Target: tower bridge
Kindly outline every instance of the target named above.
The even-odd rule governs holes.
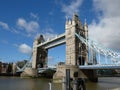
[[[66,69],[70,69],[71,71],[71,75],[69,76],[73,77],[74,72],[78,71],[79,77],[91,78],[90,79],[97,81],[97,77],[94,70],[93,69],[112,68],[120,68],[120,64],[118,64],[118,61],[120,61],[120,54],[110,49],[104,48],[99,45],[93,41],[88,38],[88,26],[86,22],[85,22],[83,26],[77,14],[74,14],[72,19],[71,20],[69,19],[66,20],[65,29],[65,33],[62,34],[52,39],[45,41],[43,35],[40,35],[40,37],[36,39],[35,40],[33,44],[33,51],[31,67],[33,69],[25,69],[23,73],[23,74],[29,72],[28,74],[29,74],[32,76],[36,76],[37,74],[37,67],[39,71],[40,70],[42,70],[38,72],[40,72],[44,71],[46,69],[51,69],[47,66],[48,58],[48,50],[54,47],[64,44],[66,44],[66,60],[65,65],[58,65],[56,68],[56,72],[53,77],[55,79],[60,79],[64,77],[65,77],[65,71]],[[105,56],[105,65],[101,65],[101,60],[100,56],[103,55]],[[107,57],[111,57],[112,59],[108,61],[106,58]],[[116,60],[116,64],[112,62]],[[109,65],[110,63],[114,65]],[[54,68],[55,70],[55,67]]]

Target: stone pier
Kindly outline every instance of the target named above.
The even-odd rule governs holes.
[[[81,78],[86,78],[86,76],[80,71],[78,66],[72,65],[58,65],[57,68],[56,72],[53,77],[53,81],[56,83],[62,82],[62,79],[65,78],[66,78],[66,69],[70,69],[70,77],[73,78],[74,78],[74,73],[77,72],[78,72],[78,77]]]
[[[23,77],[37,77],[37,69],[29,68],[25,68],[25,69],[21,74],[20,76]]]
[[[83,70],[78,67],[79,66],[71,65],[58,65],[57,68],[56,72],[53,76],[53,81],[56,83],[61,83],[63,78],[66,78],[66,69],[70,69],[70,78],[74,78],[74,73],[77,72],[78,72],[78,78],[85,78],[83,79],[88,80],[94,82],[98,82],[98,77],[96,73],[96,70],[88,70],[90,69],[86,70],[85,69]]]
[[[83,69],[85,70],[81,70],[87,78],[89,80],[93,82],[98,82],[98,77],[96,73],[96,70],[91,70]]]

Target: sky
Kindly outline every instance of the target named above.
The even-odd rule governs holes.
[[[83,25],[85,21],[85,18],[88,24],[88,28],[89,36],[106,47],[118,51],[120,50],[120,28],[119,30],[120,22],[120,14],[119,10],[120,6],[120,0],[0,0],[0,61],[5,62],[15,62],[26,59],[29,60],[31,55],[33,44],[34,39],[40,35],[41,34],[43,34],[46,40],[49,38],[53,38],[57,35],[61,34],[65,32],[65,25],[66,17],[72,18],[73,14],[77,12],[82,23]],[[48,54],[49,60],[49,64],[54,64],[60,61],[65,61],[65,45],[63,45],[58,47],[50,49]]]

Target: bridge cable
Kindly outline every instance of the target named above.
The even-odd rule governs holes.
[[[89,39],[87,40],[82,37],[76,33],[75,34],[83,43],[90,47],[90,48],[96,51],[99,53],[103,54],[103,55],[105,55],[105,58],[106,56],[114,58],[118,60],[119,59],[120,60],[120,53],[115,52],[113,50],[107,49],[102,47],[95,42],[93,42],[92,40],[90,40]],[[100,58],[99,59],[100,59]],[[99,60],[100,61],[100,60]],[[107,61],[106,62],[107,62]]]

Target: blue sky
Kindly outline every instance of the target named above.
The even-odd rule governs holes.
[[[75,11],[76,12],[77,12],[79,16],[82,23],[84,24],[84,20],[87,19],[87,22],[89,26],[89,36],[92,37],[99,42],[103,44],[107,47],[117,50],[120,50],[119,43],[120,45],[120,39],[119,41],[120,33],[119,27],[120,23],[120,14],[117,10],[120,6],[119,7],[120,1],[118,0],[107,0],[56,0],[9,0],[11,1],[5,0],[1,0],[0,3],[0,61],[9,62],[14,62],[25,59],[29,59],[34,39],[40,34],[44,34],[46,39],[51,38],[52,38],[57,35],[61,34],[65,32],[65,18],[67,15],[70,19]],[[65,61],[65,45],[62,45],[62,46],[54,48],[49,50],[49,63],[52,64],[61,61]]]

